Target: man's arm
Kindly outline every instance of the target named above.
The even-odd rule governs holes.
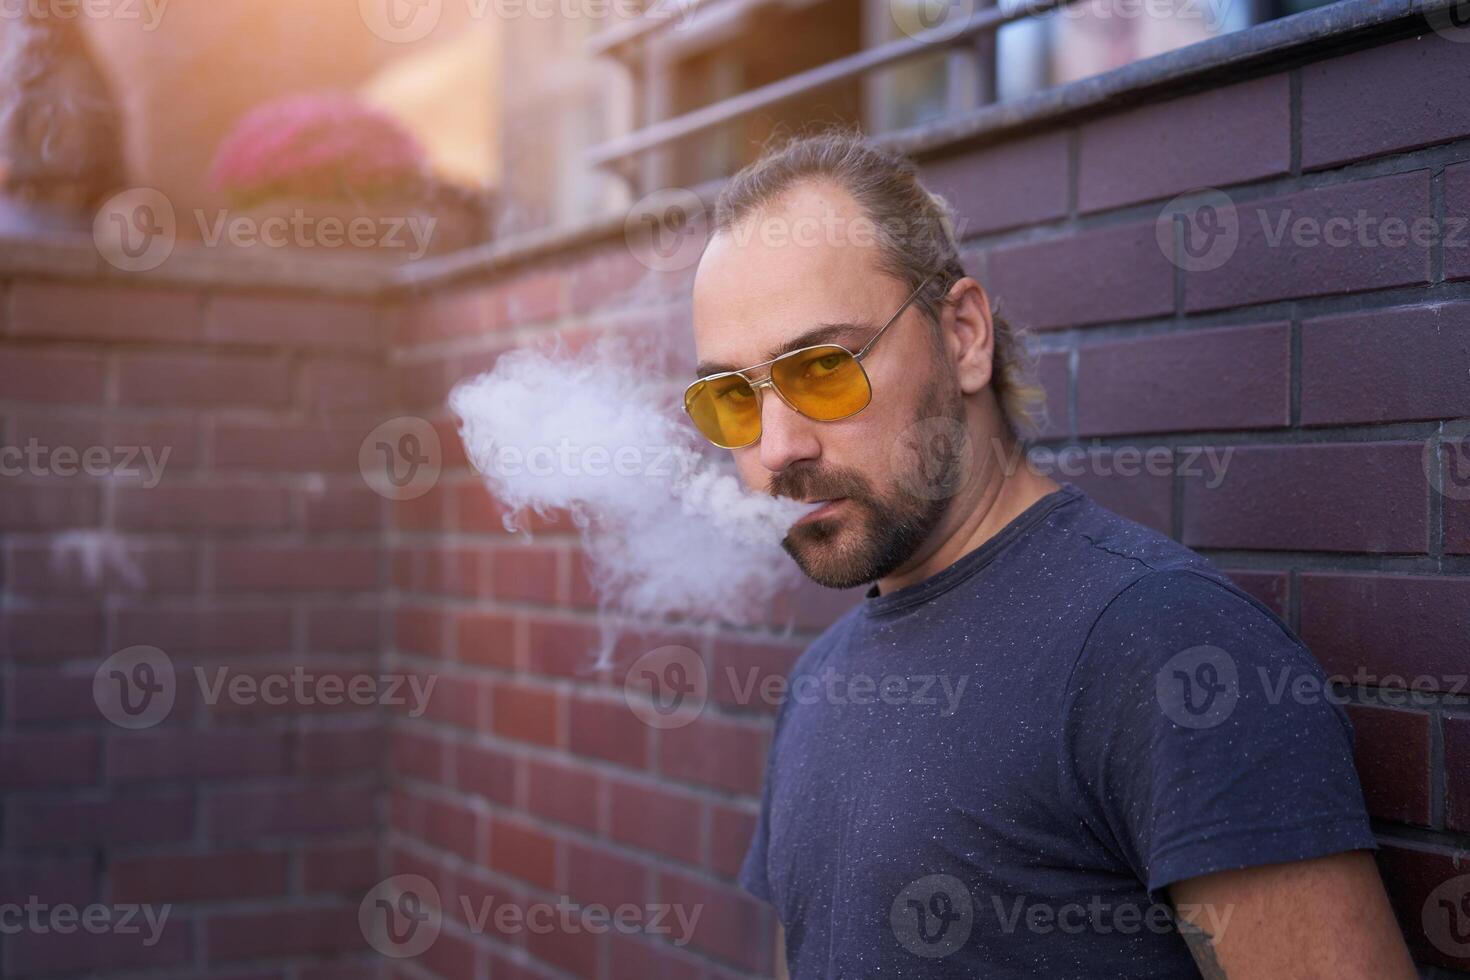
[[[1390,907],[1370,851],[1349,851],[1325,857],[1207,874],[1171,885],[1168,890],[1179,917],[1179,927],[1206,980],[1319,980],[1414,980],[1418,976]]]
[[[784,933],[784,929],[779,920],[776,925],[775,960],[775,970],[774,975],[777,980],[789,980],[786,963]]]

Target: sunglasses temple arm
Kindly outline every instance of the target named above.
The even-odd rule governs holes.
[[[931,273],[909,296],[902,305],[893,315],[861,349],[853,355],[855,359],[860,361],[889,327],[898,320],[906,309],[910,306],[930,280],[934,277],[935,273]]]

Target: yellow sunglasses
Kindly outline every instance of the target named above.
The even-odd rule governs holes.
[[[701,434],[719,448],[738,449],[755,443],[761,436],[761,404],[759,390],[769,384],[789,407],[803,416],[820,421],[836,421],[858,413],[871,402],[871,383],[861,362],[884,332],[900,317],[936,273],[931,273],[909,296],[902,305],[859,351],[853,352],[838,344],[822,344],[790,351],[778,357],[738,371],[721,372],[698,379],[686,388],[683,399],[685,410]],[[754,381],[746,373],[770,365],[767,377]]]

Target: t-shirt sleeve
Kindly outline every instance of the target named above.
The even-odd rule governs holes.
[[[1273,613],[1227,584],[1193,570],[1149,571],[1113,599],[1093,625],[1066,686],[1060,759],[1063,792],[1100,840],[1133,868],[1155,900],[1163,900],[1170,883],[1216,871],[1313,858],[1348,850],[1376,848],[1353,761],[1353,736],[1349,719],[1319,665],[1298,638]]]

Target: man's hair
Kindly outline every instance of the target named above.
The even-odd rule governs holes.
[[[719,193],[710,230],[711,235],[739,225],[744,219],[801,184],[828,181],[844,189],[857,203],[871,224],[881,270],[904,282],[911,293],[929,274],[938,271],[914,302],[931,326],[931,339],[937,352],[941,350],[940,310],[952,285],[967,274],[959,259],[952,205],[920,183],[917,168],[908,158],[867,141],[858,130],[835,128],[812,135],[796,137],[764,154],[730,178]],[[1025,332],[992,309],[994,345],[991,383],[1002,417],[1012,435],[1022,439],[1035,432],[1044,409],[1044,392],[1035,381],[1035,365]]]

